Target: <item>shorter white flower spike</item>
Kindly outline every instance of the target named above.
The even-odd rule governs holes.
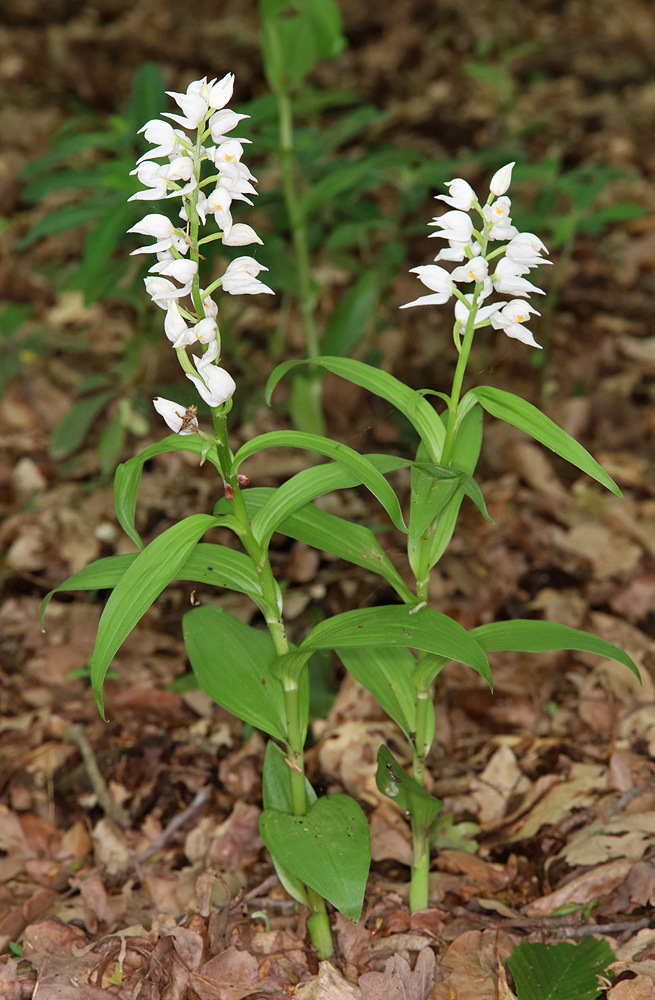
[[[153,404],[158,413],[162,416],[166,423],[176,434],[183,435],[198,433],[199,428],[197,419],[195,413],[196,408],[192,407],[186,408],[180,404],[162,397],[154,397]]]

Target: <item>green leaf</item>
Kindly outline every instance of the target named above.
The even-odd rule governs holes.
[[[439,462],[445,438],[445,431],[441,420],[420,392],[411,389],[402,382],[386,372],[356,360],[334,357],[321,356],[307,361],[291,361],[278,365],[270,375],[266,388],[266,397],[269,402],[274,388],[283,376],[297,364],[316,364],[364,388],[385,399],[400,410],[413,425],[429,451],[431,461]]]
[[[410,547],[414,550],[435,518],[457,493],[465,494],[472,500],[486,519],[491,522],[482,493],[478,485],[472,477],[463,472],[451,467],[444,467],[416,462],[412,467],[412,483],[409,538]]]
[[[467,664],[477,671],[492,686],[490,669],[484,652],[476,640],[457,622],[434,609],[422,608],[415,612],[405,607],[393,606],[381,606],[376,608],[360,609],[338,615],[317,624],[296,652],[288,654],[288,658],[307,656],[313,648],[341,648],[376,647],[393,648],[404,647],[422,650]]]
[[[486,652],[503,651],[538,652],[567,649],[594,653],[617,661],[628,667],[639,680],[639,670],[631,657],[617,646],[595,635],[551,621],[529,620],[516,619],[514,620],[492,623],[472,629],[470,633]]]
[[[221,545],[201,542],[197,544],[177,573],[175,578],[182,581],[202,582],[247,594],[259,607],[263,602],[263,595],[251,559],[242,553]],[[99,559],[76,573],[46,595],[41,605],[40,624],[42,631],[45,611],[54,594],[64,591],[93,591],[103,589],[113,589],[123,577],[127,569],[137,558],[138,552]]]
[[[341,464],[358,476],[361,483],[367,486],[380,502],[397,528],[402,531],[407,531],[397,496],[381,474],[370,461],[349,447],[318,435],[289,430],[272,432],[259,435],[241,447],[234,457],[233,468],[236,471],[244,460],[259,451],[271,447],[297,447],[318,452]],[[259,542],[265,535],[266,527],[259,524],[252,528]],[[283,503],[285,494],[280,495],[285,487],[280,487],[272,503]],[[304,470],[310,474],[313,470]]]
[[[483,426],[481,406],[474,405],[463,417],[457,431],[451,462],[452,467],[472,476],[475,470],[481,449]],[[430,537],[430,550],[429,564],[432,568],[445,552],[454,532],[459,511],[463,498],[463,493],[456,493],[443,509]],[[410,560],[413,553],[409,550]]]
[[[161,441],[146,448],[136,456],[118,466],[114,481],[114,489],[115,507],[117,518],[123,529],[139,548],[143,548],[143,543],[134,525],[136,502],[144,463],[157,455],[174,450],[185,450],[201,456],[206,443],[196,435],[188,435],[180,436],[173,433]],[[208,460],[220,471],[215,445],[207,455]]]
[[[522,942],[514,949],[508,960],[508,965],[514,979],[518,1000],[596,1000],[604,988],[599,983],[599,977],[605,976],[608,968],[615,958],[607,941],[587,936],[577,945],[570,942],[560,942],[553,944]]]
[[[620,489],[584,447],[533,405],[512,393],[492,387],[481,386],[470,391],[486,411],[496,418],[501,419],[519,428],[594,479],[618,496],[622,495]]]
[[[338,647],[335,651],[350,674],[370,691],[384,710],[400,727],[410,741],[416,729],[416,694],[412,681],[413,672],[417,662],[407,648],[387,647],[356,648]],[[430,739],[434,735],[433,731],[427,735]]]
[[[358,804],[349,796],[338,794],[319,798],[309,809],[305,816],[294,816],[274,809],[265,809],[260,818],[260,834],[271,854],[291,873],[330,902],[347,918],[356,922],[361,914],[370,861],[370,835],[367,819]]]
[[[48,447],[48,455],[54,459],[61,459],[73,453],[81,444],[95,418],[102,410],[114,394],[110,391],[81,399],[71,406],[53,428]]]
[[[193,670],[201,687],[216,703],[242,720],[280,740],[286,740],[285,706],[282,686],[272,670],[276,655],[271,636],[267,633],[246,625],[218,607],[208,606],[193,609],[184,616],[183,623],[184,638]],[[307,704],[307,689],[305,685],[304,700]]]
[[[302,507],[276,524],[275,530],[376,573],[380,575],[390,583],[406,603],[414,603],[414,596],[369,528],[346,520],[321,509],[310,503],[305,503]],[[313,489],[317,489],[322,482],[321,493],[357,485],[360,479],[348,470],[334,463],[314,468]],[[242,493],[249,518],[252,522],[265,504],[277,492],[272,488],[252,488]],[[407,463],[391,456],[366,456],[383,472],[400,467]],[[217,514],[232,510],[230,502],[223,498],[213,510]],[[297,479],[304,474],[300,473],[293,479]],[[303,485],[296,483],[299,491]]]
[[[263,798],[263,808],[286,813],[293,813],[293,804],[289,766],[280,747],[272,741],[269,741],[266,748],[262,778]],[[309,905],[309,900],[304,883],[289,871],[273,856],[272,860],[280,882],[291,896],[303,905]],[[317,797],[310,783],[305,778],[305,786],[307,802],[310,806],[316,801]]]
[[[137,557],[137,553],[126,554],[102,558],[97,560],[74,574],[47,594],[44,598],[41,605],[39,622],[41,630],[45,632],[43,625],[45,612],[53,596],[57,593],[64,591],[93,591],[103,589],[113,589],[124,575],[127,569]]]
[[[379,296],[379,276],[376,271],[370,270],[363,272],[341,298],[332,313],[327,323],[320,342],[322,353],[342,356],[347,354],[356,346],[375,312]]]
[[[57,235],[69,229],[78,227],[83,224],[96,219],[100,211],[99,200],[94,197],[61,209],[54,210],[37,222],[17,244],[17,250],[22,251],[38,240],[46,236]]]
[[[140,619],[169,582],[174,579],[201,536],[211,527],[216,526],[217,520],[213,515],[197,514],[184,519],[153,540],[128,567],[109,597],[99,623],[95,646],[90,665],[90,670],[93,689],[100,711],[104,718],[102,690],[105,675],[115,653]]]
[[[410,814],[412,830],[427,832],[440,813],[444,803],[430,795],[398,762],[385,745],[381,745],[378,752],[378,766],[376,774],[376,784],[381,793],[397,802],[401,809]]]

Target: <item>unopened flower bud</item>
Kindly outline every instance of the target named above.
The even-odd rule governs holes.
[[[515,160],[498,170],[493,176],[490,183],[490,191],[494,196],[499,197],[505,194],[510,186],[513,166],[515,165]]]

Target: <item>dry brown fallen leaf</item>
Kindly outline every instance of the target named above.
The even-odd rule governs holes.
[[[528,916],[550,915],[556,908],[569,903],[584,904],[592,900],[606,896],[619,886],[629,875],[632,865],[632,861],[622,860],[598,866],[573,879],[559,889],[535,900],[522,908],[522,912]]]
[[[413,970],[405,959],[396,953],[387,962],[383,972],[374,971],[363,974],[359,980],[362,1000],[427,1000],[435,981],[436,971],[436,959],[432,949],[426,947],[419,953]]]
[[[446,950],[440,964],[451,970],[442,983],[438,982],[430,993],[429,1000],[452,1000],[454,996],[459,1000],[497,1000],[498,994],[497,970],[499,962],[504,963],[511,953],[514,943],[507,932],[470,930],[459,935]]]
[[[345,980],[329,961],[324,961],[320,963],[318,975],[315,979],[296,988],[294,995],[295,1000],[359,1000],[362,996],[360,989]]]

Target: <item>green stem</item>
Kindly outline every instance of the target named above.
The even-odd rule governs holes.
[[[221,407],[212,409],[219,458],[224,480],[233,490],[232,509],[240,528],[240,539],[255,565],[264,598],[263,609],[277,655],[282,656],[290,651],[284,628],[279,588],[273,574],[267,551],[253,536],[241,488],[233,468],[233,457],[227,444],[227,419]],[[305,781],[304,746],[305,733],[302,722],[299,686],[297,680],[287,677],[283,681],[287,743],[293,809],[294,815],[306,815],[307,803]],[[310,887],[306,887],[310,912],[308,927],[312,941],[321,960],[329,957],[333,952],[332,936],[324,899]]]
[[[430,852],[429,838],[425,829],[419,830],[412,828],[413,850],[409,899],[411,913],[421,910],[427,909],[429,904],[429,874]]]
[[[441,457],[441,465],[450,465],[456,435],[459,404],[463,381],[472,345],[475,329],[475,322],[479,298],[483,288],[483,283],[476,283],[470,310],[467,321],[461,349],[456,367],[450,399],[448,420],[445,439]]]
[[[311,274],[310,256],[307,238],[305,213],[301,206],[301,196],[296,184],[296,167],[294,153],[294,141],[292,107],[290,96],[286,91],[278,90],[276,94],[279,121],[280,155],[283,194],[291,232],[297,276],[298,300],[304,333],[306,357],[313,358],[319,355],[319,337],[315,319],[316,294]],[[309,427],[316,433],[325,433],[325,427],[321,402],[321,389],[322,379],[320,371],[296,376],[296,381],[305,385],[308,391],[292,394],[291,415],[296,426]]]
[[[291,230],[298,277],[299,303],[304,327],[307,356],[311,358],[319,354],[319,339],[314,317],[315,295],[312,286],[309,252],[306,233],[305,218],[295,180],[294,138],[291,100],[287,92],[277,92],[276,96],[277,100],[281,154],[280,159],[284,199]]]

